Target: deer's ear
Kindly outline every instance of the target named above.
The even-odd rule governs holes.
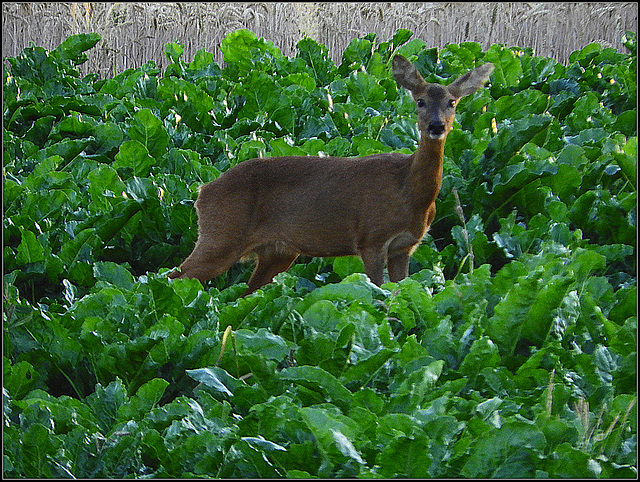
[[[494,69],[494,64],[490,63],[486,63],[463,75],[447,86],[447,88],[452,95],[457,98],[460,98],[471,94],[483,86],[489,79],[490,74]]]
[[[392,64],[393,75],[398,84],[412,92],[425,85],[425,81],[419,73],[413,64],[412,64],[403,57],[397,54],[393,59]]]

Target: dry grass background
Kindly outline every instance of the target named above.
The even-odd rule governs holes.
[[[162,52],[166,43],[176,40],[184,46],[183,59],[190,61],[197,50],[203,48],[213,53],[217,61],[221,63],[220,41],[232,30],[247,28],[275,44],[286,55],[296,55],[296,42],[306,35],[327,46],[334,61],[339,63],[341,54],[352,39],[370,32],[378,34],[378,41],[388,40],[398,28],[407,28],[430,45],[442,48],[448,43],[478,41],[486,48],[494,42],[533,48],[537,55],[548,56],[566,64],[570,53],[592,42],[625,50],[619,40],[627,29],[637,33],[637,3],[544,3],[402,2],[279,3],[267,2],[245,3],[214,2],[206,3],[116,3],[112,2],[72,3],[21,3],[3,2],[2,56],[16,56],[30,41],[51,51],[70,34],[95,31],[103,37],[96,47],[88,52],[89,61],[82,66],[83,73],[96,72],[107,78],[130,67],[138,67],[152,59],[161,68],[168,63]]]

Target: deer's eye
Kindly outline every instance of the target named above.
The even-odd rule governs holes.
[[[450,101],[449,99],[448,106],[451,107],[455,107],[456,105],[456,101],[455,99],[451,99]]]
[[[422,108],[426,106],[426,102],[422,99],[418,99],[417,102],[417,106]]]

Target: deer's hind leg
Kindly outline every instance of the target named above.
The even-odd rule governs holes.
[[[250,251],[250,246],[246,236],[247,216],[231,209],[229,202],[220,201],[221,196],[216,194],[216,181],[200,187],[198,198],[195,204],[198,217],[198,236],[196,244],[191,254],[185,259],[176,272],[171,274],[169,278],[195,278],[203,282],[218,276],[226,271]]]
[[[298,253],[285,249],[280,249],[274,245],[259,246],[254,251],[258,258],[256,266],[248,282],[248,288],[243,297],[253,292],[272,281],[275,275],[288,269],[298,256]]]
[[[195,248],[179,267],[178,270],[170,274],[168,278],[195,278],[203,283],[225,272],[242,257],[243,253],[236,249],[230,247],[224,248],[217,248],[197,243]]]

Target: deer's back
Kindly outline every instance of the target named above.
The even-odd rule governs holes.
[[[296,251],[313,256],[335,256],[357,253],[360,245],[373,238],[385,239],[407,229],[413,218],[405,194],[410,191],[406,185],[412,156],[393,154],[381,154],[361,158],[313,157],[291,157],[263,158],[247,160],[224,173],[216,180],[201,187],[196,205],[201,225],[207,225],[212,232],[236,226],[243,231],[234,235],[249,239],[248,244],[257,245],[272,243],[284,243]]]
[[[379,200],[381,196],[398,197],[406,183],[410,165],[410,156],[395,154],[381,154],[359,158],[321,157],[283,157],[250,159],[230,169],[215,180],[201,187],[199,203],[204,203],[206,198],[215,198],[215,202],[221,202],[225,199],[242,197],[253,205],[279,203],[289,206],[293,203],[311,210],[313,204],[323,208],[367,202],[375,199]]]

